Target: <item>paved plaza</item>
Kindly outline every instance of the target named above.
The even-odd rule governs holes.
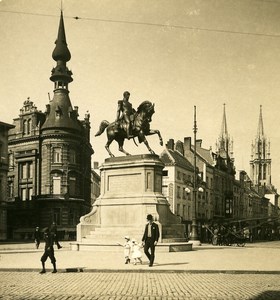
[[[85,251],[70,251],[67,243],[63,243],[63,249],[55,251],[57,261],[58,273],[52,275],[50,261],[46,262],[47,274],[40,275],[40,258],[43,252],[43,246],[38,250],[34,249],[34,244],[10,245],[0,244],[0,299],[63,299],[144,299],[148,300],[155,299],[251,299],[280,299],[280,241],[273,242],[249,244],[244,247],[216,247],[209,245],[204,245],[189,252],[177,252],[171,253],[157,251],[155,265],[150,269],[145,258],[142,265],[125,265],[121,248],[117,248],[113,251],[98,251],[93,252]]]

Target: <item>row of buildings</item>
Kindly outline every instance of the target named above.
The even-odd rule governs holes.
[[[73,107],[70,99],[68,85],[73,81],[72,74],[66,63],[72,58],[67,45],[63,17],[61,12],[57,38],[52,56],[57,65],[51,70],[50,80],[54,83],[54,92],[47,105],[45,112],[40,111],[30,99],[25,100],[18,116],[11,125],[0,121],[0,197],[0,239],[31,239],[36,226],[43,228],[55,222],[61,239],[74,239],[79,218],[89,212],[92,204],[99,195],[100,179],[96,166],[92,168],[91,157],[94,152],[90,143],[90,115],[86,114],[83,119],[79,119],[78,106]],[[200,187],[196,203],[196,210],[200,236],[206,235],[206,225],[231,220],[276,217],[279,213],[277,192],[271,183],[271,170],[270,147],[263,130],[262,111],[260,115],[258,133],[252,146],[251,169],[250,177],[245,171],[240,172],[236,178],[231,142],[227,131],[226,114],[224,109],[222,129],[215,152],[202,147],[202,140],[196,140],[194,146],[190,137],[176,143],[171,138],[167,143],[165,149],[160,156],[165,165],[163,172],[163,193],[169,201],[172,212],[180,216],[188,233],[192,222],[194,174],[198,174],[197,182]],[[198,162],[194,165],[194,157]]]
[[[234,164],[232,141],[229,135],[227,127],[225,105],[224,108],[221,132],[218,139],[215,152],[210,149],[202,148],[202,140],[195,140],[196,146],[192,144],[191,137],[187,137],[182,141],[174,142],[173,138],[167,142],[165,150],[161,153],[161,158],[165,165],[163,176],[163,192],[170,204],[173,213],[180,216],[186,225],[186,230],[189,234],[193,217],[192,212],[194,204],[200,237],[206,239],[208,234],[207,229],[211,225],[217,226],[224,223],[230,223],[244,226],[249,224],[256,238],[257,232],[270,230],[279,231],[280,219],[280,213],[278,201],[279,195],[271,180],[270,141],[265,137],[261,106],[257,133],[251,146],[250,175],[241,170],[237,175]],[[197,196],[195,202],[193,194],[194,174],[198,174],[197,181]],[[197,167],[196,173],[193,166]],[[193,163],[196,158],[196,164]]]

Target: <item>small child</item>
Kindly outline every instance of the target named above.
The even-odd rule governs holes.
[[[137,262],[141,262],[139,263],[142,264],[142,260],[141,259],[142,255],[141,250],[142,245],[137,243],[135,239],[132,239],[132,245],[131,249],[132,251],[132,257],[134,261],[134,266],[135,264],[136,266]]]
[[[119,245],[124,247],[124,251],[125,263],[126,264],[130,263],[130,256],[131,248],[132,244],[129,236],[125,236],[124,239],[125,237],[125,243],[123,244],[118,243],[118,245]]]

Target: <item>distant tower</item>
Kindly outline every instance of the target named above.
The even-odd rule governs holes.
[[[257,134],[254,141],[252,142],[251,149],[250,173],[250,175],[254,185],[259,186],[271,186],[271,169],[270,148],[270,144],[269,140],[265,137],[264,130],[262,112],[262,106],[260,106],[260,112],[258,125]]]
[[[233,154],[233,142],[230,138],[228,131],[226,117],[225,105],[224,103],[223,114],[221,130],[218,140],[216,144],[216,151],[217,155],[218,155],[224,159],[229,159],[233,162],[234,161]]]

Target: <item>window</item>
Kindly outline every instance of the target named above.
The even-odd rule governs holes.
[[[76,163],[76,154],[75,150],[71,149],[70,148],[69,155],[69,162],[72,163]]]
[[[180,204],[177,204],[177,215],[180,215]]]
[[[8,157],[9,161],[9,168],[12,169],[14,168],[14,157],[13,153],[9,153]]]
[[[76,178],[74,177],[70,177],[69,180],[69,195],[75,195],[76,191]]]
[[[61,192],[61,177],[57,176],[53,176],[53,194],[60,194]]]
[[[14,196],[14,183],[12,182],[8,182],[8,198],[13,198]]]
[[[181,172],[179,171],[177,171],[177,179],[180,180],[181,180]]]
[[[24,120],[23,123],[23,134],[27,134],[27,120]]]
[[[164,176],[168,176],[168,171],[167,170],[163,170],[162,175]]]
[[[61,148],[53,148],[53,163],[61,163]]]
[[[27,134],[30,134],[31,132],[31,122],[32,122],[30,118],[27,122]]]
[[[32,186],[31,188],[28,188],[28,200],[31,200],[32,198],[33,190]]]
[[[265,181],[266,177],[266,165],[264,165],[263,168],[263,178]]]
[[[31,162],[22,162],[24,163],[20,163],[19,170],[20,168],[20,179],[29,179],[33,178],[33,163]]]
[[[26,201],[27,199],[27,197],[26,188],[22,188],[21,191],[21,199],[22,201]]]
[[[180,186],[177,186],[177,198],[181,198],[181,190]]]

